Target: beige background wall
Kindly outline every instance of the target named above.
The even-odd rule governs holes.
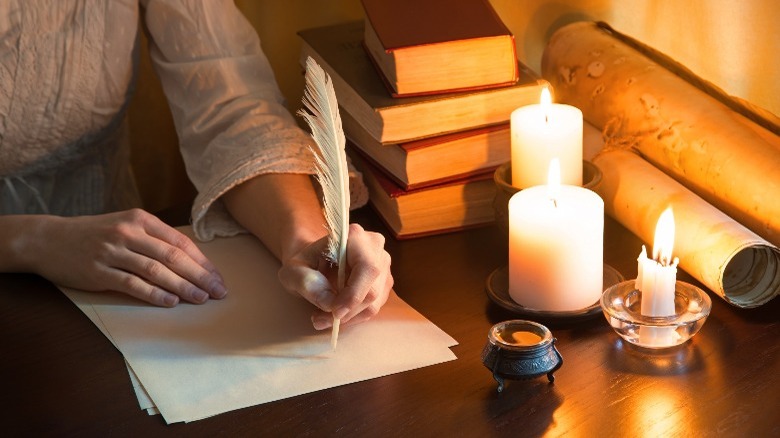
[[[560,26],[579,20],[599,20],[608,22],[617,30],[630,35],[673,57],[701,76],[733,94],[780,115],[780,32],[776,29],[780,20],[780,1],[770,0],[491,0],[493,6],[516,37],[518,57],[536,71],[540,71],[540,60],[547,39]],[[189,202],[194,192],[186,180],[175,147],[176,138],[165,103],[147,60],[145,60],[136,98],[131,108],[131,124],[134,134],[134,163],[147,209],[157,211],[169,206]],[[302,72],[298,62],[299,42],[295,33],[301,29],[363,18],[360,0],[236,0],[237,4],[257,30],[291,110],[298,110],[303,85]]]

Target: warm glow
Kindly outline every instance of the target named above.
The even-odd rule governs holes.
[[[540,99],[540,103],[543,113],[545,117],[545,122],[549,122],[549,115],[551,111],[552,102],[551,95],[549,89],[546,87],[542,89]]]
[[[557,201],[560,192],[561,178],[560,162],[558,158],[553,158],[550,162],[548,169],[548,180],[547,178],[548,195],[550,199],[557,203]]]
[[[689,433],[691,432],[686,423],[686,410],[681,401],[680,393],[671,385],[657,386],[644,388],[631,396],[634,403],[631,416],[627,420],[636,426],[636,435],[642,437],[655,437],[668,435],[670,431],[681,430]],[[654,357],[652,365],[657,365]]]
[[[665,266],[672,263],[672,253],[674,241],[675,227],[673,213],[670,206],[661,215],[657,223],[654,240],[653,253],[653,258],[660,263]]]

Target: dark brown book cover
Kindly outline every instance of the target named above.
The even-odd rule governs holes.
[[[505,35],[512,37],[511,33],[498,16],[487,0],[362,0],[366,16],[377,34],[384,47],[389,51],[399,48],[452,41]]]
[[[515,50],[514,37],[487,0],[461,0],[455,3],[448,0],[400,0],[396,1],[362,0],[366,16],[366,36],[364,42],[365,49],[392,97],[402,97],[493,88],[510,85],[517,80],[519,72]],[[475,61],[488,53],[494,55],[480,61]]]

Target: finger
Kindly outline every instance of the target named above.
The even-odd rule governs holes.
[[[154,226],[144,228],[150,235],[131,240],[127,245],[128,249],[164,264],[172,272],[208,295],[206,299],[210,297],[219,299],[224,297],[227,293],[227,289],[221,276],[214,266],[188,237],[162,223],[163,227],[158,229]],[[166,284],[177,284],[180,292],[186,293],[186,285],[167,275],[150,277],[146,275],[157,275],[159,268],[152,264],[143,267],[144,271],[138,273],[148,280],[161,285],[158,281],[167,280]],[[190,289],[189,293],[198,295],[195,299],[203,298],[194,291]],[[175,290],[170,290],[174,293],[180,294]]]
[[[364,302],[369,303],[375,302],[383,292],[384,280],[381,276],[389,274],[390,256],[383,248],[384,238],[381,234],[364,232],[360,226],[351,229],[350,237],[352,241],[347,253],[350,270],[346,286],[338,295],[336,299],[334,315],[338,318],[343,319],[349,315],[354,315],[362,310],[361,306]]]
[[[371,319],[372,318],[377,315],[388,299],[387,294],[384,299],[376,301],[365,306],[361,306],[360,311],[353,315],[347,315],[341,319],[341,327],[359,324]],[[332,327],[333,321],[333,313],[324,312],[317,310],[312,315],[312,324],[316,330],[323,330]]]
[[[152,287],[160,288],[177,296],[189,302],[198,304],[206,302],[210,296],[207,292],[197,286],[176,273],[163,263],[158,260],[130,251],[126,251],[117,256],[113,266],[143,280]],[[123,279],[121,280],[129,282],[126,290],[132,287],[139,287],[138,281]]]
[[[152,282],[165,287],[177,285],[181,288],[190,284],[207,294],[207,297],[222,298],[228,293],[221,276],[208,270],[191,258],[188,253],[179,246],[174,246],[162,241],[148,237],[143,237],[128,243],[128,249],[133,252],[145,258],[136,260],[133,264],[122,266],[132,270]],[[156,264],[164,265],[164,269]],[[169,275],[168,272],[174,274],[174,276]]]
[[[150,215],[144,222],[144,229],[149,235],[165,242],[184,251],[190,258],[207,270],[221,277],[216,267],[200,250],[192,241],[191,239],[179,231],[169,226],[153,215]]]
[[[278,277],[282,285],[288,292],[299,295],[311,303],[324,311],[329,312],[332,310],[335,293],[328,279],[320,272],[300,264],[283,266],[278,272]]]
[[[154,305],[162,307],[175,307],[179,302],[179,297],[176,295],[151,284],[132,274],[118,269],[109,269],[104,273],[107,283],[113,285],[113,289],[118,292],[123,293]]]
[[[394,281],[388,270],[388,274],[383,274],[372,286],[372,290],[378,291],[375,299],[365,301],[358,306],[354,307],[351,311],[340,318],[342,323],[346,325],[356,324],[367,320],[376,315],[387,301],[391,292]],[[375,294],[368,294],[369,299]]]

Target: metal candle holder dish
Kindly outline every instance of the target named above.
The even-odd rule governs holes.
[[[539,377],[546,374],[550,383],[554,382],[553,373],[563,365],[563,359],[555,346],[555,339],[548,328],[538,323],[524,320],[512,320],[495,324],[488,333],[488,340],[482,352],[482,361],[485,366],[492,371],[494,379],[498,382],[498,393],[504,389],[504,379],[511,379],[524,380]]]
[[[497,224],[504,234],[508,234],[508,203],[510,198],[521,189],[512,185],[512,178],[511,161],[499,166],[494,173],[494,181],[497,189],[493,204]],[[583,160],[583,183],[582,187],[592,190],[602,181],[602,172],[595,164],[589,161]]]

